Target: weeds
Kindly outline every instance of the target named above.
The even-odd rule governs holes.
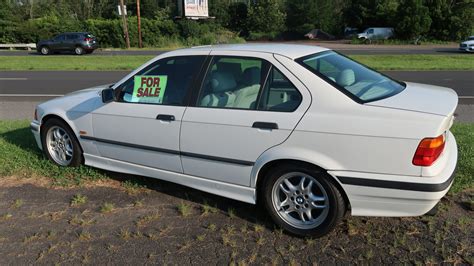
[[[87,197],[81,194],[75,194],[72,198],[70,204],[72,206],[76,206],[84,204],[87,202]]]
[[[103,213],[108,213],[112,212],[115,208],[115,205],[113,203],[105,202],[104,202],[102,206],[100,208],[100,212]]]
[[[190,215],[192,211],[192,206],[182,201],[179,205],[178,203],[177,209],[180,215],[184,217],[186,217]]]
[[[20,208],[24,203],[22,199],[17,199],[12,203],[11,207],[14,208]]]

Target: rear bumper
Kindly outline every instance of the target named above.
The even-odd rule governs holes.
[[[422,215],[430,211],[449,190],[454,180],[454,176],[457,160],[457,145],[453,135],[450,132],[449,141],[445,150],[447,158],[445,166],[438,175],[430,177],[421,177],[377,174],[341,171],[334,171],[328,172],[337,179],[349,198],[353,216],[388,216],[392,217],[409,216],[417,216]]]
[[[96,43],[94,44],[87,44],[83,45],[83,48],[86,50],[90,51],[94,50],[98,48],[98,44]]]

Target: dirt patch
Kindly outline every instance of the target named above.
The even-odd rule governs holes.
[[[290,236],[275,228],[261,207],[226,199],[167,182],[148,179],[141,185],[127,181],[102,181],[100,186],[91,184],[65,189],[52,189],[49,183],[31,182],[16,178],[1,178],[0,186],[0,264],[57,264],[83,263],[104,264],[142,264],[146,263],[197,264],[227,264],[231,263],[264,264],[324,264],[369,262],[375,264],[409,263],[414,264],[438,263],[442,262],[472,264],[474,240],[473,212],[466,208],[464,202],[473,198],[473,191],[442,199],[438,215],[413,218],[378,218],[348,217],[328,236],[318,239],[304,239]]]

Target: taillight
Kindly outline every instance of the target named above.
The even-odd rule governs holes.
[[[94,40],[91,38],[85,38],[84,41],[88,42]]]
[[[421,141],[415,153],[412,163],[418,166],[431,166],[437,159],[443,151],[445,146],[445,133],[435,138],[426,138]]]

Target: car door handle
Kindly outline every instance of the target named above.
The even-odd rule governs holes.
[[[163,114],[159,114],[156,118],[157,120],[166,121],[175,121],[175,116],[171,115]]]
[[[267,122],[254,122],[252,126],[253,128],[266,129],[278,129],[278,125],[277,123]]]

